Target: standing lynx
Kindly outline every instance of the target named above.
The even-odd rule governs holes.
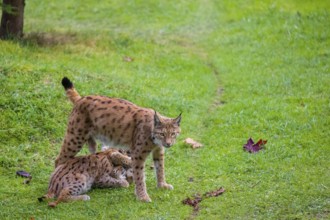
[[[157,184],[159,188],[173,189],[172,185],[166,183],[165,179],[164,164],[164,147],[169,148],[174,144],[177,137],[180,133],[180,128],[181,114],[176,118],[170,118],[163,116],[151,109],[140,107],[126,100],[101,96],[92,95],[81,98],[74,88],[72,83],[68,78],[64,77],[62,83],[70,99],[75,105],[70,116],[66,134],[61,149],[60,153],[56,159],[55,166],[60,165],[77,154],[86,142],[88,142],[90,152],[95,154],[96,148],[96,144],[95,139],[98,139],[108,146],[122,147],[130,149],[132,159],[133,177],[135,184],[135,194],[139,200],[147,202],[151,201],[146,189],[144,170],[146,157],[152,152],[155,169],[156,170]]]

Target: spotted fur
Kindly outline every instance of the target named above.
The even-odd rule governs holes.
[[[143,201],[150,202],[151,200],[147,193],[144,173],[145,161],[148,155],[152,152],[156,172],[157,182],[157,186],[161,188],[173,189],[172,185],[166,183],[164,169],[164,147],[169,148],[174,144],[177,137],[180,133],[181,114],[175,118],[170,118],[163,116],[151,109],[140,107],[126,100],[93,95],[81,97],[75,89],[71,81],[66,77],[62,79],[62,83],[70,100],[74,103],[74,107],[70,116],[66,134],[62,146],[61,150],[55,162],[56,167],[77,154],[86,142],[88,142],[90,152],[95,154],[96,148],[96,144],[95,140],[98,139],[106,145],[130,149],[132,157],[133,178],[135,183],[135,193],[138,199]]]
[[[88,200],[91,198],[87,195],[82,195],[93,187],[99,187],[103,188],[112,187],[128,187],[129,185],[127,178],[130,182],[131,176],[131,158],[122,154],[117,150],[113,149],[109,149],[109,150],[95,154],[85,156],[81,156],[70,159],[58,166],[52,174],[50,180],[47,194],[39,198],[39,200],[57,198],[57,200],[53,202],[49,202],[49,206],[54,207],[61,202],[66,202],[76,200]]]

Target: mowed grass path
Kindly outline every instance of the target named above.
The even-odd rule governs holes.
[[[329,67],[330,45],[330,2],[326,1],[200,1],[79,1],[65,1],[61,3],[30,0],[26,2],[25,27],[26,38],[21,41],[0,41],[0,219],[215,219],[328,219],[330,210],[329,136],[330,118],[330,74]],[[166,174],[168,182],[174,185],[174,191],[158,190],[155,185],[154,171],[148,168],[152,160],[147,161],[147,188],[153,202],[148,204],[136,201],[133,185],[126,189],[95,189],[88,193],[92,201],[61,204],[55,209],[49,209],[45,203],[40,203],[35,199],[46,192],[49,177],[54,168],[54,160],[59,151],[66,127],[67,119],[72,107],[66,99],[60,80],[64,76],[68,76],[82,95],[99,94],[128,99],[139,105],[153,108],[168,116],[174,116],[183,111],[182,132],[177,144],[166,152]],[[198,212],[193,212],[192,208],[181,203],[183,199],[214,190],[222,185],[227,191],[219,197],[203,199]],[[242,148],[249,137],[267,139],[266,149],[256,154],[245,153]],[[22,185],[23,180],[15,177],[15,172],[21,169],[31,172],[33,178],[30,185]],[[183,139],[191,137],[203,143],[205,147],[194,150],[184,144]],[[79,154],[88,154],[87,148]]]

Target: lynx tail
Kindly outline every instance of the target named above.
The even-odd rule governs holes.
[[[80,99],[81,99],[81,96],[79,94],[75,89],[73,83],[66,77],[65,76],[62,80],[62,84],[66,92],[66,94],[70,101],[74,104]]]

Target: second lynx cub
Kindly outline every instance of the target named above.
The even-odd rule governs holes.
[[[144,173],[145,161],[148,155],[152,152],[157,179],[157,186],[161,188],[173,189],[172,185],[166,183],[165,179],[164,164],[164,147],[169,148],[174,144],[177,137],[180,133],[180,128],[181,114],[175,118],[170,118],[163,116],[151,109],[140,107],[128,101],[122,99],[93,95],[81,97],[74,88],[72,83],[68,78],[64,77],[62,83],[70,99],[75,105],[70,116],[66,134],[62,146],[61,150],[55,162],[55,166],[58,166],[76,155],[81,149],[86,142],[88,142],[91,153],[95,153],[96,144],[95,139],[100,139],[106,146],[122,147],[130,149],[132,159],[133,177],[135,184],[135,193],[138,199],[147,202],[152,201],[147,193]]]
[[[110,187],[128,187],[129,185],[127,179],[129,179],[128,173],[131,166],[131,159],[127,156],[122,154],[115,149],[109,149],[109,150],[95,154],[85,156],[81,156],[70,159],[58,166],[57,167],[51,176],[47,194],[37,199],[39,200],[57,198],[57,200],[53,202],[49,202],[49,206],[54,207],[61,202],[66,202],[76,200],[88,200],[91,198],[87,195],[81,195],[93,187],[99,187],[103,188]]]

